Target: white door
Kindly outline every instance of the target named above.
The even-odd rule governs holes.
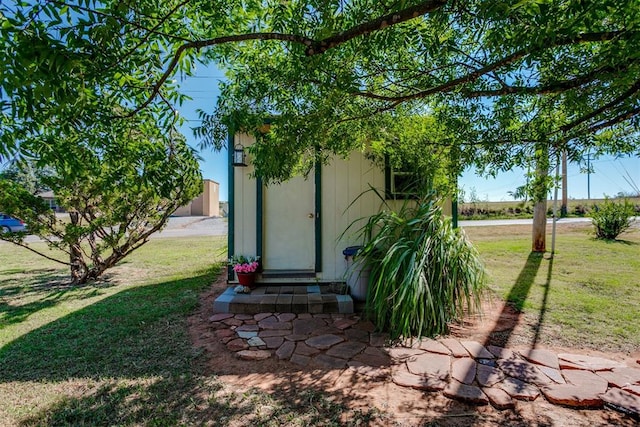
[[[315,187],[312,173],[309,178],[295,177],[288,181],[281,184],[273,184],[265,187],[263,193],[263,265],[265,270],[302,270],[313,271],[315,267]]]

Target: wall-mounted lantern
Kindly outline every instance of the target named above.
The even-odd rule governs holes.
[[[244,147],[239,144],[234,147],[233,156],[233,166],[244,167],[248,165],[245,163],[246,155],[244,151]]]

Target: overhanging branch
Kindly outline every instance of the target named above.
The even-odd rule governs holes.
[[[622,94],[606,104],[579,118],[568,124],[561,127],[560,130],[566,132],[571,129],[585,122],[594,118],[605,111],[614,107],[618,105],[639,91],[640,91],[640,80],[638,80],[626,91],[622,93]]]
[[[277,40],[300,44],[307,46],[306,55],[311,56],[321,54],[353,39],[415,18],[438,9],[448,2],[445,0],[430,0],[402,10],[388,14],[374,20],[359,25],[340,33],[318,41],[302,35],[271,32],[265,33],[259,32],[219,37],[211,39],[186,42],[177,48],[169,65],[158,81],[154,86],[150,95],[145,101],[124,117],[130,117],[148,106],[158,94],[161,87],[173,73],[181,57],[186,50],[199,49],[229,43],[253,40]]]
[[[436,10],[447,4],[447,0],[430,0],[399,11],[390,13],[381,17],[368,22],[363,23],[343,32],[312,43],[306,50],[306,55],[311,56],[321,54],[337,46],[360,36],[366,35],[393,25],[408,21]]]
[[[544,50],[565,45],[590,42],[609,41],[629,33],[622,31],[615,32],[589,33],[582,34],[572,38],[559,39],[554,43],[547,45],[543,49],[527,48],[519,50],[470,73],[437,86],[411,94],[399,96],[389,96],[366,92],[353,92],[352,95],[383,101],[400,103],[427,97],[437,93],[446,93],[454,91],[461,85],[472,82],[485,75],[513,63],[541,50]],[[574,79],[536,87],[515,87],[511,86],[493,90],[461,92],[463,96],[471,97],[494,96],[513,94],[543,94],[566,90],[582,85],[597,77],[597,70]],[[609,71],[615,71],[611,66]],[[606,68],[601,70],[605,72]]]
[[[594,133],[600,130],[608,128],[631,118],[635,116],[640,115],[640,107],[628,111],[613,118],[604,122],[594,125],[588,128],[588,133]]]
[[[53,261],[68,267],[69,266],[72,264],[57,259],[49,256],[45,254],[44,253],[34,249],[27,244],[19,241],[7,240],[5,240],[16,245],[24,248],[30,251],[51,261]],[[5,239],[0,239],[0,240],[4,240]]]

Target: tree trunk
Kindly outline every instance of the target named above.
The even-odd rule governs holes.
[[[546,223],[547,201],[545,197],[545,200],[535,202],[534,209],[534,213],[532,237],[532,252],[546,252]]]
[[[77,241],[69,246],[70,262],[70,275],[74,284],[82,284],[86,283],[88,270],[86,263],[84,260],[81,248],[80,243]],[[70,211],[69,214],[70,221],[74,226],[78,226],[80,221],[79,213],[74,211]]]
[[[535,158],[536,165],[536,169],[533,187],[533,192],[534,214],[532,232],[532,252],[546,252],[546,226],[547,204],[548,180],[549,158],[548,148],[543,144],[537,144]]]
[[[82,284],[86,283],[87,279],[87,267],[84,261],[80,246],[75,244],[70,246],[70,272],[72,280],[74,284]]]

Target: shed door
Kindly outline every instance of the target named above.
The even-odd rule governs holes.
[[[273,184],[265,187],[263,194],[264,241],[263,246],[263,265],[265,270],[300,270],[313,271],[315,267],[315,185],[311,174],[311,178],[295,177],[281,184]]]

